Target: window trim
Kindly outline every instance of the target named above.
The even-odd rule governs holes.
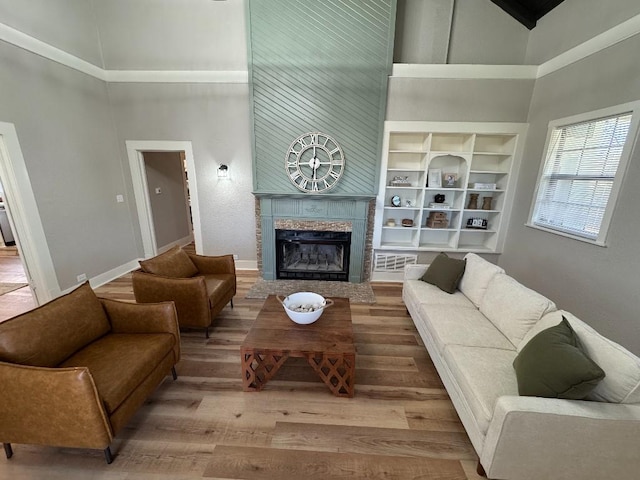
[[[632,155],[636,146],[640,141],[639,131],[640,119],[640,101],[634,101],[610,107],[558,119],[550,121],[547,128],[547,134],[533,195],[530,205],[529,215],[525,226],[560,236],[603,247],[608,247],[607,242],[610,224],[618,202],[618,198],[624,178],[626,177]],[[554,130],[565,126],[597,120],[601,118],[622,115],[629,112],[632,116],[626,141],[622,151],[618,167],[597,238],[591,239],[581,236],[535,224],[533,218],[535,212],[538,195],[544,170],[548,155],[548,151]]]

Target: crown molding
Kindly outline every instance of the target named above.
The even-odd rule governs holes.
[[[8,43],[65,66],[103,81],[108,82],[150,83],[229,83],[244,84],[248,83],[248,71],[156,71],[134,70],[106,70],[86,61],[2,23],[0,23],[0,40]]]
[[[473,79],[537,79],[559,70],[636,35],[640,33],[640,15],[635,16],[539,65],[472,65],[450,64],[393,64],[393,77],[402,78],[427,78],[436,79],[440,78]]]
[[[248,71],[149,71],[139,70],[135,71],[131,70],[106,70],[106,82],[158,83],[248,83]]]
[[[104,81],[106,80],[106,74],[105,70],[95,65],[44,42],[2,23],[0,23],[0,40],[4,41],[15,46],[23,49],[50,60]]]
[[[539,65],[472,65],[450,64],[393,64],[392,77],[397,78],[468,79],[537,79],[561,69],[640,33],[640,15],[635,16]],[[134,70],[106,70],[0,22],[0,40],[1,40],[38,55],[106,82],[153,83],[248,83],[248,71],[156,71]]]
[[[539,65],[537,75],[537,79],[563,68],[596,53],[632,37],[640,33],[640,14],[639,14],[594,37]]]
[[[393,64],[392,77],[397,78],[465,79],[535,79],[538,67],[534,65],[486,65],[464,64]]]

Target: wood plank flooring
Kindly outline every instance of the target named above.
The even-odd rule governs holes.
[[[45,447],[15,444],[13,459],[7,460],[0,454],[0,477],[21,480],[41,479],[172,480],[214,479],[387,479],[480,480],[475,471],[477,458],[401,299],[401,284],[374,284],[377,303],[373,305],[351,304],[357,352],[355,398],[334,397],[303,359],[290,359],[261,392],[242,392],[239,347],[264,301],[243,298],[256,278],[256,272],[239,271],[238,277],[239,290],[232,309],[227,305],[217,319],[208,341],[202,331],[182,331],[182,359],[177,368],[179,379],[173,382],[169,376],[112,443],[115,461],[107,466],[100,451]],[[105,297],[133,301],[130,276],[126,275],[98,289],[98,294]]]
[[[35,307],[36,303],[29,286],[12,291],[0,296],[0,322]],[[18,255],[16,247],[0,247],[0,282],[15,283],[26,283],[27,279],[21,259]]]

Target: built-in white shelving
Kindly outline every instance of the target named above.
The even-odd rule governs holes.
[[[448,251],[498,253],[502,251],[527,124],[501,123],[464,123],[400,122],[385,122],[381,180],[377,201],[373,248],[377,251]],[[446,226],[431,227],[426,224],[430,215],[445,216],[447,221]],[[471,195],[477,195],[477,208],[470,208]],[[395,195],[400,198],[399,206],[394,206],[392,199]],[[445,201],[436,205],[436,196],[443,196]],[[479,188],[478,184],[496,185],[492,188]],[[403,226],[402,219],[411,221],[412,226]],[[447,185],[447,178],[456,178],[452,184]]]

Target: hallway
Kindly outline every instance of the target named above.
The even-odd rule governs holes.
[[[1,295],[0,296],[0,321],[2,321],[24,312],[37,306],[30,289],[28,285]],[[8,283],[27,283],[27,278],[20,258],[15,247],[0,247],[0,285]]]

